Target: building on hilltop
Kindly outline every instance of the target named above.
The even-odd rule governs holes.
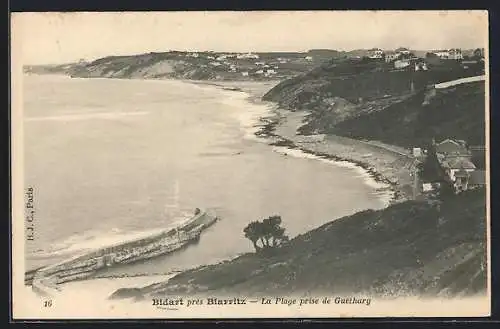
[[[441,50],[433,51],[433,54],[440,58],[441,59],[446,59],[459,60],[463,59],[463,55],[461,49],[457,48],[453,48],[451,49],[445,50]]]
[[[463,59],[463,55],[461,49],[457,48],[451,48],[453,49],[449,49],[448,54],[449,52],[449,56],[448,59],[456,60],[460,60]]]
[[[450,55],[448,51],[449,50],[437,50],[432,52],[433,54],[441,59],[448,59]]]
[[[395,49],[395,51],[396,53],[405,55],[409,55],[411,52],[408,48],[402,47]]]
[[[479,48],[475,49],[473,54],[474,56],[475,57],[480,58],[484,58],[484,48]]]
[[[382,49],[378,48],[373,48],[369,50],[368,51],[368,57],[372,59],[382,59],[384,55],[384,53]]]
[[[414,64],[414,70],[417,71],[424,71],[428,70],[428,67],[426,61],[423,59],[418,58],[420,59],[415,59]]]
[[[463,156],[470,155],[470,152],[468,151],[466,142],[462,140],[445,139],[435,145],[436,151],[438,153],[440,153],[446,156],[455,155],[459,155]]]
[[[469,173],[476,170],[476,166],[471,162],[469,158],[465,157],[448,157],[443,160],[441,164],[447,175],[452,182],[456,182],[457,178],[457,173],[463,176],[463,172]]]
[[[402,60],[400,59],[395,61],[394,62],[394,68],[397,69],[402,69],[410,66],[411,62],[409,59]]]
[[[389,51],[385,52],[385,61],[388,63],[390,63],[394,61],[400,57],[400,53],[398,53],[395,51]]]
[[[258,59],[259,57],[259,55],[251,53],[248,53],[244,54],[239,54],[235,57],[238,59]]]
[[[486,186],[486,174],[485,170],[475,170],[471,171],[461,170],[455,174],[455,180],[454,185],[456,192],[460,192],[472,189],[479,188]]]

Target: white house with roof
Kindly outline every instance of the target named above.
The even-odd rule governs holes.
[[[400,57],[401,55],[402,54],[395,52],[397,51],[388,51],[386,52],[385,53],[385,61],[388,63],[390,63],[394,61]]]
[[[467,148],[467,146],[466,142],[462,140],[446,139],[435,145],[436,153],[441,154],[445,156],[455,155],[456,156],[468,156],[470,153]]]
[[[463,177],[461,173],[468,173],[472,172],[476,170],[476,166],[466,157],[448,157],[443,160],[441,164],[446,173],[452,182],[455,182],[457,177],[456,176],[458,172],[460,177]]]
[[[410,66],[411,62],[409,59],[405,59],[403,60],[398,60],[394,61],[394,65],[395,69],[402,69]]]
[[[448,59],[459,60],[463,59],[463,55],[461,49],[457,48],[451,48],[453,49],[449,49],[448,52],[449,54]]]
[[[259,57],[259,55],[251,53],[248,53],[244,54],[239,54],[235,57],[238,59],[258,59]]]
[[[457,172],[456,171],[455,176],[454,187],[457,192],[465,191],[466,190],[478,188],[486,186],[486,174],[485,170],[477,170],[469,171],[465,170],[461,170]]]
[[[435,50],[437,51],[433,51],[433,54],[442,59],[448,59],[450,55],[450,54],[448,50]]]
[[[396,53],[405,55],[409,55],[411,52],[408,48],[404,47],[400,47],[395,50]]]
[[[382,49],[378,48],[373,48],[369,50],[368,51],[368,57],[372,59],[382,59],[384,55],[384,51]]]

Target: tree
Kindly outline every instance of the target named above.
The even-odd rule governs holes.
[[[263,248],[256,243],[261,239],[263,230],[262,228],[263,224],[262,223],[257,221],[254,221],[250,223],[243,229],[246,238],[250,240],[253,244],[256,251],[258,251]]]
[[[285,233],[285,228],[281,227],[282,220],[280,216],[275,215],[264,219],[261,221],[254,221],[248,224],[243,230],[245,237],[251,241],[256,251],[259,252],[265,249],[274,248],[278,247],[289,240],[288,236]]]
[[[434,143],[431,143],[428,148],[426,157],[423,163],[419,163],[419,174],[422,180],[430,182],[436,182],[441,181],[445,177],[444,172],[439,162],[437,155],[436,149]]]
[[[438,196],[441,201],[444,201],[454,196],[455,196],[456,192],[453,184],[451,181],[443,179],[440,183],[439,192]]]

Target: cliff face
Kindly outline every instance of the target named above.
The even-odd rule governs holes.
[[[325,292],[370,294],[380,296],[418,295],[423,296],[462,296],[485,292],[487,285],[486,254],[486,218],[485,189],[468,191],[448,199],[438,208],[425,202],[408,201],[377,211],[365,211],[336,220],[291,240],[289,244],[277,250],[275,254],[266,256],[251,254],[244,255],[234,260],[181,273],[165,283],[147,287],[136,293],[163,296],[182,294],[221,294],[242,293],[250,295],[270,295],[278,293]]]
[[[338,52],[330,51],[326,53],[321,52],[310,57],[307,53],[260,53],[250,54],[203,52],[193,53],[172,51],[126,56],[110,56],[98,59],[89,63],[77,63],[65,65],[49,66],[37,66],[27,67],[26,71],[36,73],[58,73],[67,74],[73,77],[88,78],[100,77],[111,78],[170,78],[204,80],[261,80],[284,79],[307,71],[325,60],[326,56],[334,56]]]
[[[485,145],[485,82],[474,82],[446,89],[429,91],[425,93],[420,93],[405,100],[389,106],[383,111],[372,113],[366,113],[355,118],[348,119],[328,128],[329,133],[357,138],[378,140],[407,147],[425,146],[433,136],[438,141],[448,138],[461,139],[472,145]]]
[[[308,121],[299,131],[304,134],[315,133],[328,133],[364,139],[377,139],[394,145],[409,146],[421,144],[424,139],[456,137],[478,143],[484,142],[484,82],[456,86],[450,89],[444,89],[433,95],[431,86],[437,83],[481,74],[483,67],[474,67],[464,68],[455,61],[441,65],[430,66],[428,71],[402,70],[394,70],[391,64],[363,59],[334,59],[308,72],[280,83],[267,93],[262,99],[276,102],[282,108],[290,110],[304,110],[309,112]],[[464,130],[460,124],[466,125]]]

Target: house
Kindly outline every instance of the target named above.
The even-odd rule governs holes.
[[[449,50],[435,50],[437,51],[433,51],[433,54],[440,58],[441,59],[448,59],[450,55],[448,51]]]
[[[460,170],[455,173],[455,175],[454,186],[456,191],[459,192],[467,190],[468,186],[468,183],[470,175],[466,170]]]
[[[306,55],[305,60],[310,61],[314,60],[313,59],[313,57],[311,56],[307,56]]]
[[[242,76],[248,76],[249,74],[249,72],[245,71],[246,72],[241,72]]]
[[[264,62],[255,62],[255,65],[259,66],[263,66],[267,64]]]
[[[404,47],[400,47],[395,50],[396,53],[401,54],[409,55],[410,54],[410,50],[409,49]]]
[[[425,61],[421,60],[414,62],[414,70],[417,71],[427,71],[428,69],[427,63]]]
[[[479,48],[475,49],[473,54],[474,56],[475,57],[480,58],[484,58],[484,48]]]
[[[469,158],[465,157],[461,157],[453,156],[454,157],[445,158],[441,163],[442,168],[443,168],[451,181],[455,182],[457,173],[462,176],[464,170],[467,174],[473,171],[476,170],[476,166],[471,162]]]
[[[446,139],[435,145],[436,151],[436,153],[440,153],[448,156],[449,155],[459,155],[466,156],[470,154],[470,153],[467,148],[465,141],[461,140],[458,140]]]
[[[449,49],[448,52],[449,54],[448,59],[459,60],[463,59],[463,55],[461,49],[457,48],[451,48],[453,49]]]
[[[259,55],[251,53],[248,53],[244,54],[239,54],[235,57],[238,59],[258,59],[259,57]]]
[[[422,186],[422,192],[429,192],[434,190],[434,187],[432,183],[423,183]]]
[[[254,73],[258,74],[262,74],[265,72],[262,70],[258,70]]]
[[[486,172],[483,170],[477,170],[471,171],[461,170],[455,173],[455,180],[454,185],[457,192],[459,192],[471,189],[480,188],[486,186]]]
[[[420,148],[413,148],[413,153],[412,151],[413,157],[422,157],[422,149]]]
[[[218,61],[222,61],[226,59],[227,59],[227,55],[221,55],[217,57],[216,60]]]
[[[400,54],[394,51],[387,51],[385,54],[385,61],[388,63],[390,63],[394,61],[400,57]]]
[[[210,62],[209,65],[214,66],[219,66],[223,64],[219,62],[218,62]]]
[[[273,69],[269,69],[265,72],[268,74],[276,74],[277,72]]]
[[[398,60],[394,61],[394,67],[397,69],[401,69],[410,66],[411,63],[410,60],[406,59],[408,60]]]
[[[383,50],[378,48],[373,48],[369,50],[368,51],[368,57],[372,59],[382,59],[384,54]]]

